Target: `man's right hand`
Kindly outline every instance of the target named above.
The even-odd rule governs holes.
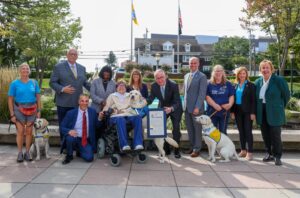
[[[66,86],[63,88],[63,93],[72,94],[74,93],[76,89],[70,85]]]
[[[70,130],[68,134],[73,137],[77,137],[78,135],[79,134],[75,131],[77,130]]]

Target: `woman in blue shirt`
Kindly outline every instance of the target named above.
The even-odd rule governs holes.
[[[31,161],[32,159],[29,152],[32,140],[32,135],[33,123],[37,116],[39,119],[41,115],[40,112],[41,107],[40,96],[40,89],[36,80],[29,79],[30,69],[29,64],[24,63],[19,66],[19,70],[20,78],[13,81],[10,85],[8,93],[8,105],[10,113],[10,118],[12,122],[16,124],[17,132],[17,138],[16,138],[19,154],[18,152],[17,162],[21,162],[25,159],[27,161]],[[32,111],[32,115],[25,115],[20,111],[25,108],[31,107],[30,108],[36,111]],[[23,156],[22,150],[24,133],[26,137],[26,151]],[[36,109],[32,107],[35,105]]]
[[[254,84],[250,82],[248,75],[248,71],[246,67],[240,67],[236,69],[236,75],[235,84],[236,82],[235,91],[236,89],[235,96],[235,102],[232,108],[232,116],[236,121],[237,126],[239,131],[241,150],[238,157],[244,157],[248,160],[253,160],[253,142],[252,127],[252,123],[255,118],[256,106],[255,92],[255,88]],[[247,143],[247,149],[245,148]]]
[[[208,83],[207,89],[206,100],[208,104],[208,110],[207,108],[208,115],[212,117],[211,118],[213,123],[222,133],[227,134],[227,126],[230,114],[229,111],[232,106],[234,102],[234,92],[235,94],[234,88],[230,82],[226,80],[225,72],[223,66],[219,65],[215,65],[212,72],[211,78]]]

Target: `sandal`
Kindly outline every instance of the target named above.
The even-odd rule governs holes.
[[[249,161],[253,160],[253,154],[248,152],[245,158],[245,159]]]
[[[241,150],[241,152],[237,155],[242,158],[246,157],[247,153],[245,150]]]

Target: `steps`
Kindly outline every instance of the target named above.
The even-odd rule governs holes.
[[[283,146],[284,150],[300,150],[300,130],[282,130],[282,136]],[[11,126],[11,129],[9,133],[8,130],[8,124],[0,124],[0,143],[3,144],[16,144],[16,130],[14,125]],[[60,144],[60,139],[58,130],[58,126],[54,125],[52,125],[48,127],[50,132],[50,144],[53,146],[59,146]],[[260,130],[253,130],[254,148],[256,150],[263,150],[264,148],[263,140],[262,139]],[[227,131],[230,138],[235,144],[237,149],[238,148],[240,147],[239,142],[239,135],[237,130],[235,129],[228,129]],[[181,131],[182,135],[181,140],[181,147],[184,148],[188,148],[189,146],[188,136],[187,131]],[[168,135],[172,137],[171,131],[168,131]],[[145,143],[147,143],[149,139],[145,138]]]

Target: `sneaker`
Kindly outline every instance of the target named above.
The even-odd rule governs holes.
[[[279,160],[281,159],[276,157],[275,160],[275,165],[277,166],[281,166],[282,164],[281,160]]]
[[[32,161],[32,158],[29,152],[25,152],[27,153],[24,153],[24,159],[27,161]]]
[[[141,145],[137,145],[137,147],[136,145],[134,150],[143,150],[145,148]]]
[[[177,157],[177,159],[181,158],[181,156],[180,152],[178,148],[175,148],[174,151],[174,155],[176,159]]]
[[[17,161],[18,163],[23,162],[24,158],[23,157],[23,153],[21,152],[18,153]]]
[[[123,146],[122,149],[124,151],[130,151],[131,150],[130,146],[126,145],[127,146]]]

